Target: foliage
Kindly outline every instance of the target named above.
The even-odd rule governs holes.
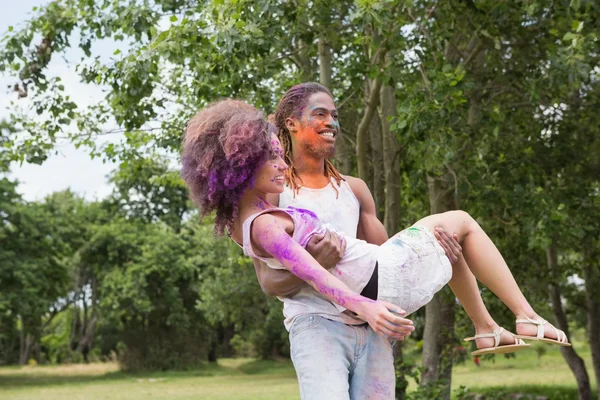
[[[267,357],[287,353],[287,341],[281,323],[281,303],[262,296],[249,261],[227,240],[214,240],[209,227],[195,222],[181,181],[173,167],[185,121],[199,108],[222,97],[240,97],[271,113],[282,91],[300,80],[320,80],[333,88],[343,125],[338,162],[344,173],[359,173],[373,190],[378,209],[406,227],[428,213],[436,198],[425,180],[432,177],[444,181],[444,195],[477,219],[501,250],[526,295],[539,312],[549,317],[548,286],[558,289],[565,302],[565,315],[577,326],[593,326],[591,288],[597,281],[600,158],[598,54],[598,3],[593,1],[461,2],[342,1],[333,6],[322,2],[267,0],[196,2],[187,0],[117,1],[65,0],[35,9],[29,21],[5,35],[0,53],[0,70],[13,76],[16,94],[34,102],[33,118],[15,104],[9,121],[0,124],[0,172],[8,170],[8,160],[43,162],[62,134],[79,146],[88,146],[91,155],[121,162],[110,178],[116,190],[108,200],[90,205],[61,193],[37,205],[20,200],[13,182],[0,180],[0,242],[0,284],[0,344],[13,347],[18,333],[27,331],[40,340],[40,329],[61,306],[59,299],[82,301],[82,308],[71,307],[75,329],[69,345],[82,353],[97,345],[105,355],[120,343],[126,349],[121,359],[132,368],[188,366],[212,353],[230,353],[232,346]],[[105,99],[83,110],[68,97],[59,78],[46,75],[50,61],[77,47],[85,55],[76,67],[83,81],[106,89]],[[484,287],[481,292],[496,321],[509,328],[514,323],[511,313]],[[398,150],[381,175],[384,127],[387,123]],[[62,317],[46,326],[53,330],[42,344],[63,347]],[[94,56],[94,45],[103,40],[116,41],[118,48],[109,60]],[[395,190],[394,182],[379,182],[393,171],[399,179],[400,203],[383,203],[383,195]],[[466,314],[458,312],[455,335],[472,334]],[[120,133],[123,140],[100,144],[99,135]],[[558,267],[550,268],[546,257],[550,249],[558,250]],[[393,105],[377,95],[391,88]],[[88,328],[96,332],[94,345],[86,335]],[[25,301],[18,302],[17,290],[27,294]],[[35,246],[22,238],[39,237]],[[59,353],[48,352],[49,358],[59,360]],[[421,330],[422,313],[416,316]],[[365,116],[375,110],[373,121]]]

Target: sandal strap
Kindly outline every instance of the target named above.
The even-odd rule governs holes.
[[[544,326],[549,322],[543,319],[536,320],[526,317],[526,319],[517,319],[515,323],[529,323],[537,325],[537,338],[541,339],[545,337],[544,330]],[[568,343],[568,341],[566,333],[550,324],[550,326],[554,331],[556,335],[558,341],[562,343]]]
[[[505,328],[501,327],[499,328],[494,330],[493,332],[489,333],[477,334],[472,337],[466,338],[465,337],[464,341],[472,341],[477,339],[486,338],[494,338],[494,346],[492,347],[498,347],[498,346],[500,342],[500,337]]]
[[[544,338],[544,325],[547,324],[547,321],[542,319],[532,319],[528,317],[525,318],[527,319],[518,319],[517,318],[516,323],[530,323],[536,325],[537,325],[537,338],[540,339]],[[552,326],[555,330],[557,329]]]

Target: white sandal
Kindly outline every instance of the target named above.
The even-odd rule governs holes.
[[[537,336],[515,335],[516,338],[528,340],[534,340],[566,347],[571,346],[564,331],[558,329],[552,325],[549,325],[554,329],[557,339],[546,338],[544,334],[544,326],[549,322],[543,319],[532,319],[527,317],[526,319],[517,319],[515,323],[529,323],[537,325]]]
[[[515,339],[515,344],[511,345],[500,345],[500,338],[503,331],[504,333],[504,328],[500,327],[496,329],[491,333],[478,334],[472,337],[466,338],[465,337],[464,342],[473,341],[477,339],[494,337],[494,346],[480,349],[472,352],[471,355],[476,356],[487,354],[502,354],[506,353],[515,352],[531,346],[526,343],[515,335],[511,333]]]

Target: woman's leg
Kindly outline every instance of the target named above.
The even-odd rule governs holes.
[[[469,268],[463,256],[453,265],[453,273],[452,278],[448,284],[458,299],[475,326],[475,334],[481,334],[490,333],[499,328],[499,326],[491,316],[486,308],[481,296],[475,277]],[[494,338],[484,338],[475,340],[478,349],[492,347],[494,344]],[[501,336],[500,345],[511,344],[516,343],[511,333],[504,331]]]
[[[436,226],[441,226],[444,230],[458,234],[458,240],[462,247],[464,260],[473,275],[501,299],[504,303],[515,315],[518,320],[527,318],[540,319],[530,305],[521,291],[502,256],[494,244],[480,226],[468,213],[461,211],[450,211],[445,213],[437,214],[423,218],[415,224],[427,227],[433,233]],[[463,264],[457,262],[453,267],[453,273],[458,275],[455,285],[453,282],[450,286],[459,291],[464,299],[458,297],[471,319],[484,321],[488,318],[483,314],[482,307],[485,308],[478,291],[473,283],[474,279],[467,274]],[[518,335],[535,336],[537,332],[537,326],[530,324],[517,324],[516,329]],[[553,328],[546,324],[544,333],[547,338],[556,339],[556,334]],[[461,290],[460,286],[465,282],[467,286]],[[489,315],[486,309],[485,314]]]

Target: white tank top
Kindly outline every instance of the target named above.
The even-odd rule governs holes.
[[[316,214],[326,228],[333,230],[355,239],[360,215],[360,205],[349,184],[343,180],[339,186],[333,178],[331,184],[319,189],[301,187],[295,197],[291,188],[286,186],[280,196],[278,206],[282,208],[290,206],[310,210]],[[289,330],[294,319],[301,314],[310,314],[319,315],[328,319],[351,325],[363,324],[364,321],[344,312],[344,308],[332,302],[306,284],[297,294],[290,298],[279,298],[284,304],[285,327]],[[353,276],[339,272],[335,266],[330,272],[346,283],[353,290],[360,292],[368,282],[373,272],[377,256],[376,252],[369,248],[374,245],[358,246],[351,245],[349,241],[344,257],[350,263],[354,263],[355,269]],[[360,260],[360,266],[355,262]]]
[[[349,184],[345,181],[341,181],[341,185],[338,186],[336,180],[332,179],[330,184],[323,188],[317,189],[301,187],[295,197],[292,189],[286,185],[279,198],[279,207],[284,208],[291,206],[310,210],[314,212],[328,229],[343,233],[349,236],[356,238],[357,231],[360,213],[360,205]]]

